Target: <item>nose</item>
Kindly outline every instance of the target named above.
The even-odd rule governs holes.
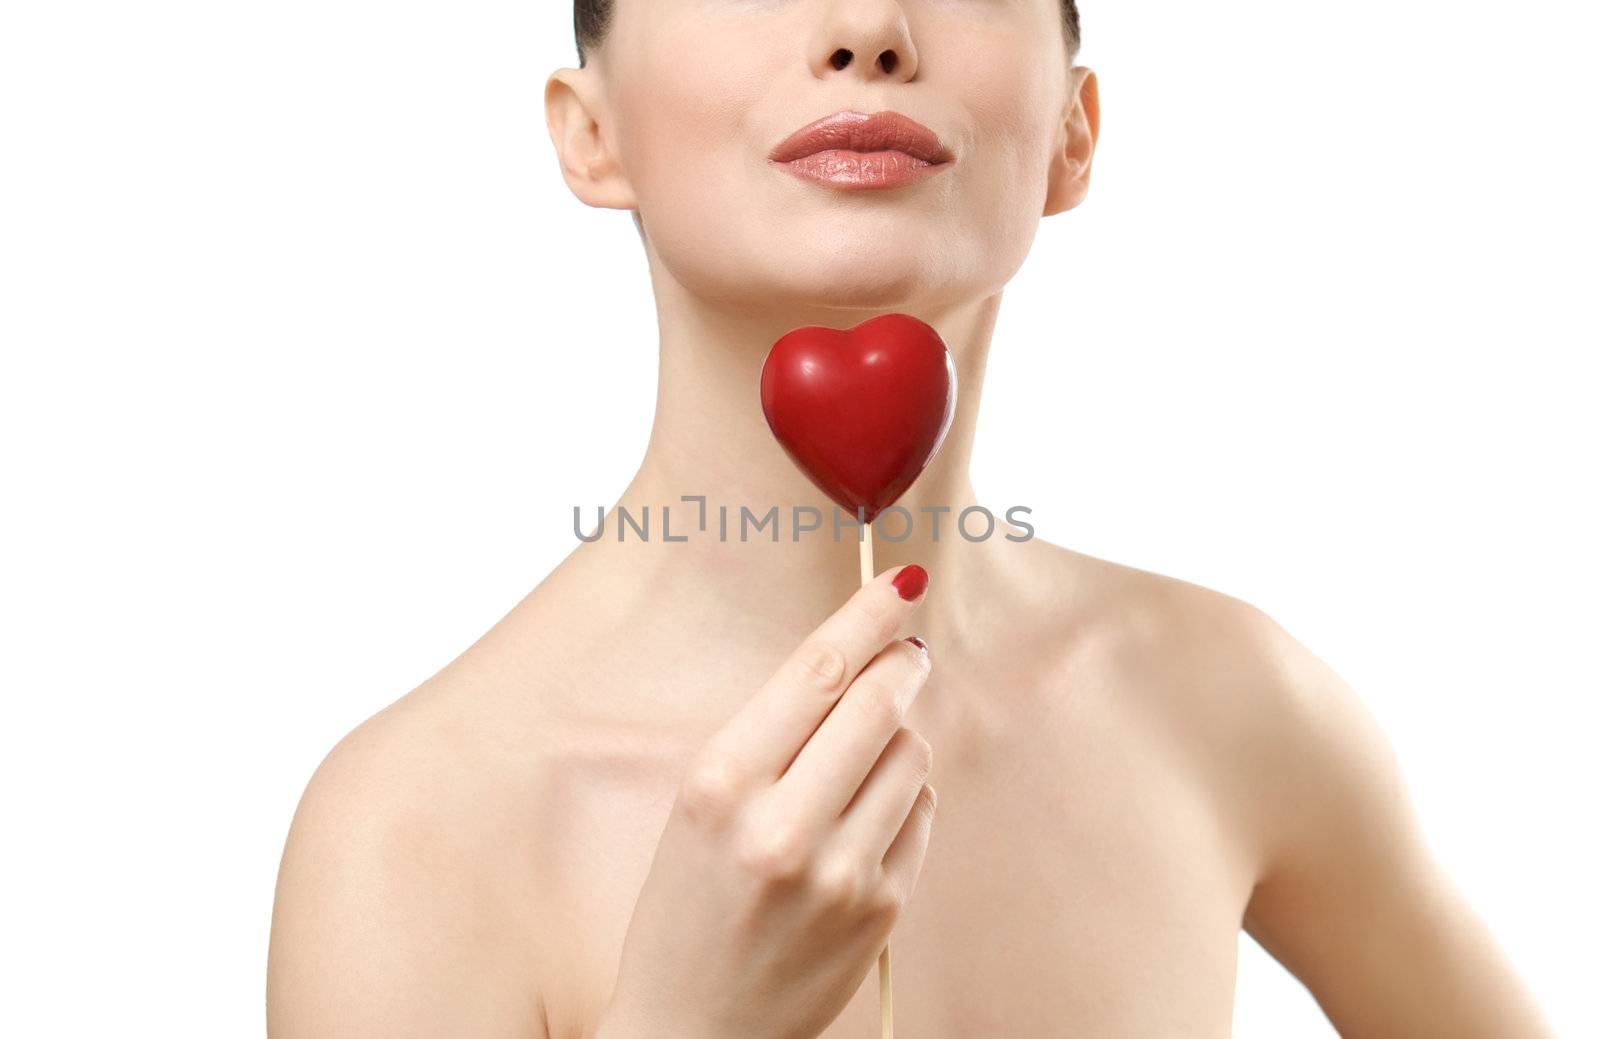
[[[868,80],[910,80],[915,74],[918,59],[901,3],[896,0],[839,0],[832,4],[822,29],[822,44],[816,52],[823,56],[817,68],[819,76],[851,71]]]

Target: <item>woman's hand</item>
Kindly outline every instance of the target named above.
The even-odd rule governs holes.
[[[680,787],[627,931],[615,990],[597,1034],[598,1039],[813,1039],[842,1011],[882,949],[920,874],[934,812],[930,744],[900,722],[930,673],[929,653],[916,642],[891,639],[922,598],[927,575],[914,565],[877,575],[810,635],[743,708],[695,754]]]

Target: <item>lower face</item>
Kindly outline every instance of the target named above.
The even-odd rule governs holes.
[[[912,24],[919,65],[913,79],[836,70],[819,79],[799,39],[817,39],[819,14],[802,4],[778,13],[753,13],[737,5],[707,10],[670,1],[630,8],[609,44],[614,71],[609,74],[617,147],[655,254],[677,280],[697,296],[732,303],[878,309],[954,303],[997,293],[1021,265],[1038,229],[1065,96],[1066,58],[1016,5],[927,5]],[[774,145],[804,124],[839,110],[900,112],[930,126],[956,157],[932,167],[901,152],[824,152],[798,163],[774,164],[767,157]]]

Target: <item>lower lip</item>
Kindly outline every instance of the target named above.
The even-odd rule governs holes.
[[[948,166],[949,162],[932,163],[898,150],[867,152],[842,149],[832,149],[818,152],[793,160],[776,164],[799,178],[841,189],[869,189],[894,187],[918,181]]]

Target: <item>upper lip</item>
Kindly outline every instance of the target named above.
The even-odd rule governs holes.
[[[775,147],[768,157],[773,161],[786,162],[829,149],[864,151],[898,150],[929,163],[948,162],[953,156],[932,130],[908,116],[890,110],[869,114],[846,110],[824,117],[802,127]]]

